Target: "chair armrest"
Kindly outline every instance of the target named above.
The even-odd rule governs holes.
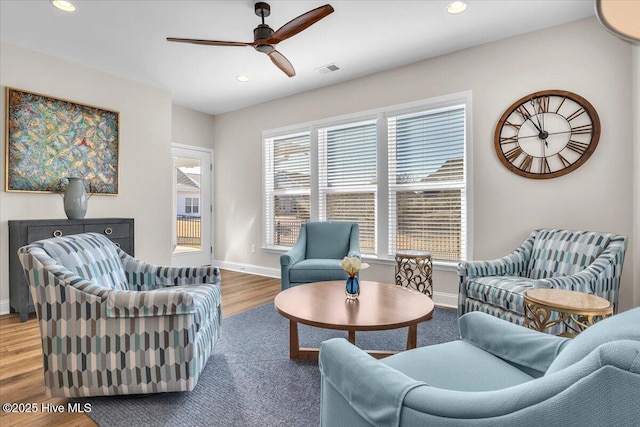
[[[106,312],[108,317],[122,318],[125,317],[146,317],[172,315],[187,314],[195,313],[196,309],[194,302],[194,295],[188,291],[180,290],[173,290],[169,288],[153,291],[112,291],[108,293],[106,304]]]
[[[528,259],[523,251],[518,248],[513,252],[503,257],[492,260],[480,261],[464,261],[459,263],[457,269],[458,275],[462,277],[477,277],[514,275],[512,276],[524,275]]]
[[[163,287],[167,287],[181,285],[195,285],[205,283],[220,283],[220,272],[218,267],[209,266],[201,267],[181,267],[159,266],[151,264],[135,259],[119,248],[118,251],[129,286],[131,290],[142,291],[157,289]]]
[[[303,223],[303,225],[301,225],[298,238],[294,246],[288,251],[281,255],[280,260],[281,266],[287,266],[295,264],[305,259],[306,255],[306,228]]]
[[[482,312],[475,311],[467,313],[459,318],[459,324],[461,339],[508,362],[537,371],[543,375],[554,360],[570,339],[555,336],[529,329],[503,320]]]
[[[379,426],[397,426],[403,401],[407,392],[416,387],[424,385],[424,382],[417,381],[375,359],[342,338],[335,338],[323,342],[320,349],[319,360],[319,366],[323,383],[328,382],[357,413],[372,425]],[[321,408],[323,414],[327,408]]]
[[[535,413],[535,425],[569,424],[574,425],[635,425],[631,420],[637,419],[639,414],[638,406],[630,403],[640,400],[638,369],[640,365],[640,344],[636,341],[618,341],[605,344],[574,364],[560,371],[514,386],[498,390],[479,392],[467,392],[441,389],[433,387],[418,387],[407,394],[404,404],[408,409],[426,414],[431,425],[472,425],[477,426],[514,425],[531,425],[531,415]]]
[[[617,291],[619,287],[625,253],[627,245],[627,238],[619,236],[612,240],[605,250],[585,269],[571,276],[563,276],[540,279],[541,281],[545,281],[551,288],[572,290],[594,294],[601,294],[613,291]]]
[[[507,275],[524,276],[526,271],[527,266],[532,250],[534,241],[538,232],[537,230],[530,234],[528,238],[517,248],[509,254],[503,257],[492,260],[480,261],[465,261],[458,264],[458,274],[463,280],[467,277],[502,276]]]

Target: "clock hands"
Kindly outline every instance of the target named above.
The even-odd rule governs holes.
[[[538,127],[537,125],[536,127],[540,133],[544,132],[544,126],[541,124],[540,119],[538,116],[538,114],[535,114],[535,117],[538,123]],[[530,103],[535,113],[536,109],[536,105],[533,98],[530,101]]]
[[[546,143],[546,138],[548,137],[549,133],[545,131],[541,128],[539,118],[538,120],[537,113],[535,116],[538,123],[537,125],[532,119],[530,114],[523,114],[524,119],[526,120],[524,121],[529,120],[539,132],[537,136],[540,140],[545,140]]]
[[[540,138],[540,135],[539,135],[519,136],[518,139],[533,138],[535,137],[538,138],[546,140],[549,136],[554,135],[570,133],[574,132],[571,130],[568,131],[565,131],[549,133],[545,132],[546,136],[545,138]]]

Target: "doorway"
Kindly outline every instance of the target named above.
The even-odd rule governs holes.
[[[213,208],[212,204],[213,182],[213,150],[204,148],[172,143],[173,206],[172,237],[172,265],[181,267],[211,265],[213,258]]]

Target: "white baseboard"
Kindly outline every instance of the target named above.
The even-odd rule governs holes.
[[[4,301],[0,301],[0,315],[9,314],[10,312],[10,301],[8,300],[2,300]]]
[[[280,270],[275,268],[270,268],[247,264],[238,263],[222,261],[214,260],[213,265],[223,269],[259,275],[274,278],[280,278]]]
[[[458,295],[456,294],[447,293],[434,291],[433,296],[433,300],[435,305],[443,307],[452,308],[457,308],[458,304]]]
[[[247,264],[222,261],[217,260],[212,264],[222,269],[224,269],[275,278],[280,278],[280,270],[275,268],[270,268]],[[457,308],[458,302],[458,295],[454,294],[436,291],[433,295],[433,301],[438,306],[450,308]]]

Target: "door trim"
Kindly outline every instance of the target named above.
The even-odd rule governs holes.
[[[210,214],[211,226],[209,227],[210,231],[210,241],[211,247],[210,251],[209,264],[211,265],[215,257],[215,227],[214,214],[215,210],[214,193],[214,173],[215,169],[213,168],[214,162],[214,149],[209,148],[178,143],[173,142],[171,145],[172,151],[172,159],[173,157],[173,149],[176,148],[209,153],[211,161],[210,166]],[[176,212],[174,212],[176,207],[172,201],[172,235],[176,234],[175,226],[176,227],[175,220]],[[172,259],[175,255],[173,253],[173,249],[171,249]],[[172,199],[174,196],[172,193]]]

